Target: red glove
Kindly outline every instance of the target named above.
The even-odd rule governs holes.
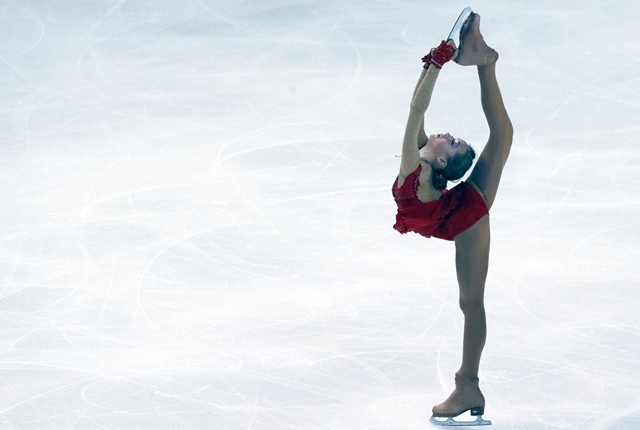
[[[423,67],[427,69],[432,63],[436,68],[441,69],[444,64],[452,59],[455,52],[456,48],[450,45],[445,41],[443,40],[437,48],[433,48],[429,54],[422,58],[422,61],[425,63]]]

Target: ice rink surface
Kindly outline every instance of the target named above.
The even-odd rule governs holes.
[[[421,57],[445,36],[462,8],[470,5],[481,15],[484,37],[501,53],[497,75],[517,134],[492,215],[492,250],[486,297],[489,333],[479,375],[493,429],[640,429],[640,51],[640,3],[623,1],[344,1],[258,0],[2,1],[0,7],[0,429],[377,429],[429,429],[430,407],[448,397],[461,356],[462,316],[458,308],[453,244],[392,230],[396,208],[389,189],[397,173],[401,141]],[[489,133],[480,108],[477,72],[451,63],[441,73],[426,120],[428,133],[452,132],[481,150]]]

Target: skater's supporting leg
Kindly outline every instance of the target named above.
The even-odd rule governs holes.
[[[486,321],[484,305],[484,292],[487,273],[490,242],[489,216],[487,215],[455,238],[456,252],[456,268],[459,286],[459,303],[465,319],[463,341],[463,354],[461,367],[456,374],[456,389],[446,401],[433,407],[433,416],[455,416],[467,409],[475,407],[484,407],[485,401],[478,385],[478,371],[480,360],[486,337]]]
[[[465,318],[464,329],[462,365],[456,375],[464,377],[477,378],[480,359],[486,338],[486,321],[484,305],[484,297],[485,283],[488,270],[488,265],[490,242],[490,231],[489,216],[485,216],[470,228],[455,238],[456,254],[456,270],[459,287],[459,304]]]

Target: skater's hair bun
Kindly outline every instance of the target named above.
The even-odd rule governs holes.
[[[432,173],[432,183],[435,188],[439,190],[444,190],[446,187],[448,182],[445,176],[445,170],[433,170]]]
[[[468,150],[463,154],[458,154],[449,160],[445,169],[438,170],[434,169],[432,171],[432,183],[435,188],[441,191],[445,189],[448,181],[455,181],[461,178],[471,166],[476,155],[472,147],[468,145]]]

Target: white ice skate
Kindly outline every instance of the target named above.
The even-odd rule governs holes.
[[[435,425],[442,426],[483,426],[493,424],[488,420],[484,420],[482,416],[485,408],[472,408],[459,414],[454,417],[439,417],[433,416],[430,418],[430,422]],[[470,416],[473,419],[466,419]]]
[[[470,7],[466,7],[460,14],[446,40],[446,41],[453,40],[458,48],[460,45],[460,33],[463,26],[466,23],[473,11]]]

